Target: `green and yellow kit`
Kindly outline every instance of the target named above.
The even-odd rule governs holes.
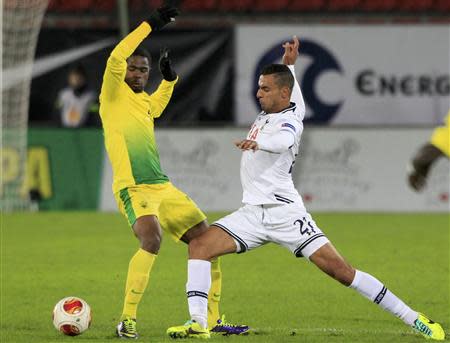
[[[144,215],[156,215],[163,229],[171,233],[174,238],[178,239],[190,228],[205,219],[205,215],[200,211],[193,201],[171,184],[168,177],[162,171],[157,145],[154,134],[154,119],[160,117],[171,97],[178,78],[171,82],[163,80],[156,91],[151,94],[145,92],[135,93],[125,81],[127,66],[127,60],[138,46],[152,32],[149,23],[144,22],[122,40],[113,50],[107,62],[100,95],[100,114],[102,121],[106,149],[113,168],[113,190],[120,210],[127,218],[131,226],[135,223],[136,219]]]
[[[450,157],[450,110],[445,120],[445,125],[437,128],[434,131],[431,138],[430,143],[440,150],[448,157]]]

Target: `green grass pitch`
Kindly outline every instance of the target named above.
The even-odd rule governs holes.
[[[1,342],[115,342],[114,330],[122,306],[123,290],[128,262],[138,245],[121,215],[83,212],[61,212],[59,213],[3,214],[1,226]],[[320,272],[304,259],[297,259],[284,249],[272,244],[242,255],[230,255],[222,258],[223,283],[221,308],[230,321],[245,323],[255,329],[250,335],[241,337],[213,337],[212,341],[249,343],[254,342],[299,342],[303,343],[372,342],[412,343],[425,341],[400,321],[368,301],[351,289],[347,289]],[[414,308],[425,313],[443,325],[449,336],[450,332],[449,272],[449,214],[352,214],[317,214],[314,219],[342,254],[356,267],[377,276],[391,290]],[[182,324],[188,317],[185,293],[187,249],[183,243],[175,244],[167,235],[151,275],[149,286],[139,309],[138,326],[141,342],[170,342],[165,335],[166,327]],[[81,296],[91,305],[93,312],[92,327],[79,337],[65,337],[53,328],[51,317],[52,308],[59,299],[71,295]],[[220,217],[220,213],[210,213],[210,221]]]

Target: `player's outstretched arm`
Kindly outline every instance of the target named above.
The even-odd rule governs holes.
[[[283,64],[287,65],[291,71],[293,75],[295,80],[294,85],[291,96],[291,102],[294,102],[297,106],[302,118],[304,117],[305,113],[305,107],[303,98],[302,93],[300,87],[296,78],[295,69],[295,64],[297,60],[299,53],[299,49],[300,43],[297,36],[293,36],[293,42],[285,42],[282,46],[285,51],[282,60]]]
[[[441,150],[440,150],[430,143],[427,143],[419,149],[413,158],[408,176],[408,180],[409,184],[414,190],[419,191],[425,187],[427,178],[431,167],[434,162],[442,156],[444,156]]]
[[[280,130],[274,134],[267,137],[258,137],[257,140],[259,149],[267,152],[280,154],[288,150],[295,142],[295,137],[293,133],[285,130]]]
[[[152,101],[151,103],[153,107],[151,111],[153,117],[156,118],[160,116],[169,102],[172,95],[174,86],[178,79],[176,72],[172,68],[170,56],[170,51],[167,47],[163,47],[160,49],[159,68],[164,80],[159,86],[157,90],[151,95]]]
[[[295,138],[293,134],[285,130],[282,130],[268,137],[264,138],[258,138],[256,141],[247,139],[243,140],[238,140],[234,142],[236,147],[243,151],[250,150],[254,151],[261,150],[272,153],[276,153],[278,154],[288,150],[295,142]]]
[[[164,6],[153,11],[148,18],[122,40],[119,43],[113,50],[107,62],[102,88],[102,95],[112,99],[117,98],[117,92],[125,77],[127,65],[127,60],[130,56],[147,36],[151,33],[152,30],[159,30],[169,23],[175,21],[175,17],[180,13],[177,8],[170,6]]]

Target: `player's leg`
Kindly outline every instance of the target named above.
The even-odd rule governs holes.
[[[404,321],[407,325],[411,326],[428,338],[439,340],[444,340],[445,334],[440,325],[431,321],[425,316],[413,310],[394,294],[386,288],[386,286],[370,274],[354,269],[337,251],[331,243],[327,243],[314,252],[309,258],[318,268],[344,285],[354,289],[368,299],[399,318]]]
[[[140,248],[132,258],[130,262],[128,271],[124,309],[122,317],[129,317],[136,318],[137,307],[147,286],[151,269],[159,251],[162,237],[161,229],[156,216],[148,215],[138,218],[133,226],[133,230],[140,243]]]
[[[199,237],[197,237],[191,240],[189,244],[188,277],[186,286],[186,290],[188,301],[189,311],[191,319],[183,325],[169,328],[166,333],[173,338],[184,338],[188,337],[205,338],[209,338],[210,334],[208,328],[208,295],[211,285],[211,260],[219,256],[236,251],[236,244],[232,238],[222,230],[213,226]]]
[[[262,239],[259,240],[246,234],[248,227],[253,225],[246,217],[246,215],[253,219],[262,217],[261,216],[247,215],[245,210],[241,209],[212,225],[206,232],[190,241],[189,246],[188,279],[186,287],[188,300],[189,310],[191,318],[185,325],[172,327],[167,330],[168,335],[174,338],[194,337],[209,338],[209,333],[207,327],[207,300],[211,282],[211,264],[209,261],[225,254],[236,252],[243,252],[252,247],[258,246],[262,244]],[[255,227],[259,223],[254,223]],[[201,335],[197,335],[200,331]]]
[[[160,225],[156,216],[157,212],[158,201],[152,202],[148,201],[147,193],[149,190],[144,187],[136,187],[133,191],[131,197],[128,190],[123,191],[117,198],[120,210],[126,217],[135,235],[139,241],[140,245],[138,250],[131,259],[129,263],[125,291],[124,303],[121,317],[116,332],[119,337],[133,339],[138,337],[136,327],[137,309],[148,283],[150,274],[152,267],[160,248],[162,234]],[[153,190],[150,197],[155,200],[158,198]],[[143,202],[147,205],[142,206]]]
[[[221,295],[222,277],[219,257],[211,261],[211,287],[208,296],[208,327],[212,328],[221,320],[220,317],[219,304]],[[182,242],[189,243],[193,239],[199,236],[207,230],[208,230],[209,226],[206,221],[203,221],[188,230],[181,238]]]
[[[139,217],[133,226],[133,230],[140,243],[140,247],[129,262],[123,309],[117,332],[120,337],[131,338],[137,338],[136,325],[137,309],[148,283],[151,270],[160,248],[161,238],[161,229],[156,216],[150,215]]]
[[[225,320],[225,315],[220,316],[219,305],[221,296],[222,280],[222,275],[220,263],[220,258],[213,258],[211,261],[211,286],[208,295],[208,327],[212,333],[217,333],[225,335],[238,335],[247,332],[250,328],[246,325],[239,325],[230,323]],[[190,229],[181,237],[182,241],[187,243],[203,234],[209,227],[206,221],[203,221]]]

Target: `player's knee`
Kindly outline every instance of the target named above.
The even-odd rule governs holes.
[[[158,254],[161,244],[162,239],[162,235],[158,232],[150,232],[143,235],[140,238],[141,248],[153,254]]]
[[[210,256],[208,247],[202,239],[197,237],[197,238],[192,239],[189,243],[189,258],[192,259],[200,259],[209,260],[215,256]]]

